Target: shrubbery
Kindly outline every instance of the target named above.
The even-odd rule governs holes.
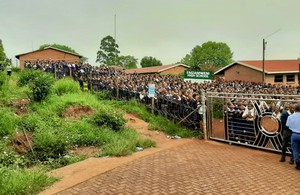
[[[4,84],[5,84],[7,77],[7,76],[4,72],[0,72],[0,91],[1,89]]]
[[[119,131],[123,128],[125,123],[125,119],[123,118],[122,114],[118,113],[114,110],[104,109],[100,109],[91,119],[92,123],[100,127],[103,126],[104,126],[108,127],[115,131]]]
[[[31,91],[30,98],[34,100],[35,101],[39,102],[46,99],[49,94],[51,93],[51,89],[54,82],[55,81],[52,75],[40,71],[32,70],[24,70],[20,75],[20,77],[18,83],[19,86],[23,86],[28,85]]]
[[[80,88],[79,84],[73,80],[69,78],[70,79],[63,79],[56,81],[53,87],[53,92],[59,96],[64,95],[62,94],[73,93],[79,93],[81,91]]]
[[[20,74],[18,82],[18,86],[22,87],[23,86],[27,85],[33,80],[37,77],[38,77],[43,74],[44,74],[43,72],[35,70],[27,69],[23,71]]]
[[[56,178],[50,177],[46,175],[45,171],[36,171],[20,169],[14,169],[6,168],[2,167],[4,168],[0,168],[0,194],[27,195],[32,194],[36,194],[45,188],[45,187],[50,185],[56,181],[58,180]]]
[[[5,136],[9,136],[13,134],[15,130],[16,126],[17,120],[14,116],[14,114],[7,108],[1,108],[0,106],[0,139],[1,141],[1,137]]]

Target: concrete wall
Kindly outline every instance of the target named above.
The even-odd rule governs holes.
[[[224,75],[225,80],[229,81],[232,80],[240,80],[252,82],[262,82],[262,72],[256,70],[237,64],[236,64],[225,70]],[[283,76],[283,82],[274,82],[275,78],[275,74],[265,74],[265,83],[268,84],[285,85],[298,86],[298,73],[295,73],[295,81],[293,82],[287,82],[287,74],[282,74]]]
[[[165,71],[163,71],[159,74],[166,75],[176,75],[183,74],[185,70],[188,70],[188,68],[182,66],[179,66],[172,68]]]
[[[44,50],[36,51],[31,53],[25,54],[20,56],[19,59],[20,68],[23,69],[24,67],[25,61],[29,61],[44,60],[64,60],[68,62],[80,63],[80,59],[79,56],[74,55],[60,51],[59,51],[52,49],[46,49]]]
[[[298,86],[298,74],[294,74],[295,76],[295,81],[293,82],[287,82],[287,74],[283,74],[282,73],[283,77],[283,82],[276,82],[276,83],[274,82],[275,78],[273,77],[275,77],[274,73],[273,75],[266,75],[266,81],[267,85],[268,83],[272,84],[281,85],[285,85],[290,86],[288,85],[294,86]],[[276,75],[280,75],[281,74],[276,74]],[[292,75],[290,74],[288,74],[288,75]]]
[[[236,64],[225,70],[224,75],[225,80],[229,81],[234,80],[240,80],[252,82],[262,82],[262,73],[256,70],[243,66]]]

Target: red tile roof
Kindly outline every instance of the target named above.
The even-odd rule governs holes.
[[[283,73],[292,73],[299,72],[299,68],[300,60],[265,60],[265,72],[266,74]],[[253,60],[249,61],[237,61],[224,67],[221,69],[215,72],[215,74],[221,73],[222,72],[228,68],[235,64],[239,64],[256,70],[262,72],[263,70],[263,64],[262,60]]]
[[[183,66],[187,68],[191,68],[189,66],[182,64],[172,64],[174,65],[169,65],[157,66],[141,68],[125,70],[125,72],[130,74],[135,73],[141,74],[144,73],[159,73],[166,70],[179,66]]]
[[[47,47],[43,49],[39,49],[29,52],[20,54],[15,56],[18,60],[19,58],[19,57],[26,54],[33,53],[39,51],[41,51],[50,49],[55,50],[66,53],[77,56],[79,56],[79,58],[82,58],[83,56],[76,53],[74,53],[67,51],[52,47]]]

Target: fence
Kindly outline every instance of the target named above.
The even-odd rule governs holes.
[[[192,100],[188,101],[184,103],[182,101],[171,99],[165,96],[158,96],[154,99],[153,106],[152,103],[152,99],[147,96],[140,93],[121,88],[114,86],[109,85],[95,81],[91,81],[91,89],[94,91],[101,91],[105,90],[110,91],[112,98],[115,99],[127,101],[134,99],[143,104],[146,105],[149,111],[153,108],[153,112],[160,115],[164,116],[175,123],[179,123],[188,128],[194,130],[200,130],[200,124],[202,120],[203,116],[200,110],[200,105],[198,101]]]
[[[208,137],[213,140],[225,141],[226,142],[273,151],[280,152],[282,148],[282,132],[283,134],[281,119],[280,121],[281,110],[285,110],[288,105],[292,103],[300,103],[298,99],[300,96],[279,95],[261,94],[236,94],[224,93],[220,94],[211,93],[207,93],[207,123]],[[287,151],[290,152],[290,144]]]

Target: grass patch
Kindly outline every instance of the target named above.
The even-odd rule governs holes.
[[[80,88],[79,84],[72,79],[70,78],[65,78],[67,79],[63,79],[56,81],[53,87],[53,91],[56,95],[60,96],[64,94],[71,93],[78,93],[80,92]]]
[[[45,172],[41,170],[35,171],[32,170],[16,169],[13,170],[8,168],[0,168],[0,194],[28,195],[32,194],[36,194],[44,189],[45,187],[50,185],[56,181],[58,180],[54,178],[47,176]]]
[[[137,146],[138,147],[146,148],[155,146],[155,142],[154,142],[150,140],[141,138],[139,134],[134,130],[130,128],[125,128],[113,137],[112,138],[109,143],[108,143],[103,147],[103,151],[101,152],[101,156],[121,156],[128,155],[135,151]]]
[[[17,126],[17,118],[15,117],[13,112],[8,108],[4,107],[0,107],[0,139],[1,141],[1,137],[8,136],[12,136],[14,134],[16,126]]]

